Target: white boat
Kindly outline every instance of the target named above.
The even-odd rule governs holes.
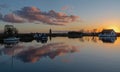
[[[45,33],[41,33],[41,34],[38,33],[34,35],[35,40],[36,39],[47,40],[48,38],[48,37]]]
[[[116,32],[112,29],[104,29],[99,35],[99,37],[116,37],[117,36]]]
[[[10,38],[6,38],[2,41],[4,41],[4,43],[18,43],[19,42],[19,38],[13,37],[8,37]]]

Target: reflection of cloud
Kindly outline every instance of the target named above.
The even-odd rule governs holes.
[[[18,58],[25,62],[35,62],[39,60],[40,58],[48,56],[49,58],[53,59],[57,56],[63,55],[67,53],[72,53],[78,51],[77,47],[75,46],[68,45],[64,43],[54,43],[52,44],[44,45],[41,47],[35,48],[37,47],[31,46],[30,45],[29,50],[20,52],[17,56],[17,58]]]
[[[70,15],[70,16],[62,12],[57,12],[53,10],[51,10],[48,12],[44,12],[37,8],[32,6],[33,7],[25,7],[20,10],[15,11],[14,14],[9,14],[5,15],[2,19],[5,21],[10,22],[22,23],[23,22],[31,22],[38,21],[52,25],[63,25],[73,22],[78,21],[79,17],[80,16]]]
[[[4,54],[12,56],[15,55],[20,52],[23,51],[24,46],[16,45],[17,46],[13,46],[13,48],[4,48],[1,50]]]

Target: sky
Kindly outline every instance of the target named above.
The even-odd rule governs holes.
[[[50,28],[54,31],[72,31],[87,30],[98,29],[96,30],[109,29],[113,28],[116,32],[120,32],[120,0],[50,0],[52,1],[48,0],[0,0],[0,30],[2,30],[4,29],[4,25],[9,24],[11,24],[18,28],[19,32],[48,32]]]

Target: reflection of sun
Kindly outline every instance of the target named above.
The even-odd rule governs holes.
[[[116,26],[110,25],[112,26],[107,27],[107,29],[112,29],[116,32],[120,32],[120,29]]]

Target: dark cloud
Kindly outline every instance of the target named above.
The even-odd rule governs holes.
[[[53,25],[65,25],[70,23],[75,22],[79,20],[79,16],[72,15],[68,15],[62,12],[57,12],[53,10],[51,10],[48,12],[44,12],[39,9],[35,7],[25,7],[20,10],[17,10],[12,13],[8,14],[4,16],[3,17],[1,13],[0,15],[0,19],[6,22],[18,23],[29,22],[35,22],[33,23],[38,22],[42,22],[46,24]]]
[[[68,16],[67,14],[61,12],[57,12],[53,10],[51,10],[48,12],[44,12],[39,9],[35,7],[25,7],[20,10],[15,11],[14,13],[21,17],[26,19],[26,20],[31,22],[35,21],[39,21],[44,23],[58,25],[63,25],[73,22],[77,21],[79,18],[78,16],[72,15]]]
[[[12,14],[8,14],[3,17],[2,18],[3,21],[15,23],[21,23],[25,22],[25,19],[20,17],[21,16],[14,15],[16,14],[10,13]]]

